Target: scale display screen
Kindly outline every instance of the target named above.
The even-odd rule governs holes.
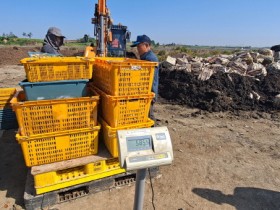
[[[152,148],[152,141],[151,136],[143,136],[139,137],[128,137],[126,138],[127,144],[127,150],[128,152],[132,152],[142,150],[151,150]]]

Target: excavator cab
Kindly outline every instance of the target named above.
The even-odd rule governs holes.
[[[111,27],[111,31],[112,41],[109,41],[107,45],[105,46],[107,47],[106,52],[106,56],[109,57],[126,57],[126,43],[130,41],[131,33],[127,30],[127,26],[117,25],[112,25]],[[95,47],[93,43],[91,45],[86,47],[84,54],[85,57],[92,58],[96,56],[96,45]]]
[[[110,57],[125,57],[126,55],[126,44],[130,39],[130,37],[131,33],[127,30],[127,26],[117,25],[112,25],[111,27],[112,37],[112,41],[108,43],[107,48],[107,56]]]

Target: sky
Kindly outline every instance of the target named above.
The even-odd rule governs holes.
[[[172,43],[190,45],[225,46],[237,46],[270,47],[280,43],[280,0],[169,0],[107,0],[107,6],[111,12],[111,16],[116,24],[120,23],[127,26],[131,34],[131,41],[134,41],[138,35],[146,34],[157,43],[164,44]],[[94,15],[94,6],[99,0],[9,0],[0,2],[0,35],[12,32],[15,36],[22,37],[23,32],[27,33],[31,32],[34,38],[39,38],[43,39],[49,27],[54,26],[60,28],[62,32],[68,40],[82,38],[86,33],[93,37],[94,26],[91,23],[91,19]]]

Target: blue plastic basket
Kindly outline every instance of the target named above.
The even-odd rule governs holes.
[[[7,108],[3,109],[0,109],[0,122],[6,121],[8,120],[12,120],[16,119],[15,111],[14,113],[13,110],[10,108],[5,109]]]
[[[32,101],[33,100],[39,100],[56,99],[71,98],[82,97],[87,96],[87,89],[86,87],[88,80],[64,80],[60,81],[44,82],[38,82],[34,83],[28,82],[25,80],[19,83],[19,84],[24,90],[26,98],[26,100]]]
[[[0,130],[16,129],[18,128],[18,125],[16,120],[12,121],[8,121],[0,122]]]
[[[3,108],[5,109],[0,109],[0,130],[14,129],[18,128],[18,125],[15,113],[11,108]]]

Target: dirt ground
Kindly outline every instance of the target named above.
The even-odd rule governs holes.
[[[233,112],[226,111],[220,112],[208,112],[186,106],[168,102],[161,98],[156,105],[157,125],[168,126],[173,143],[174,161],[171,166],[160,167],[161,176],[153,180],[154,200],[150,182],[147,177],[144,205],[144,210],[152,210],[154,205],[157,210],[202,209],[235,209],[239,210],[256,209],[280,209],[280,128],[280,122],[279,117],[272,117],[280,112],[276,110],[273,114],[266,112],[243,111]],[[15,140],[15,130],[0,131],[0,166],[1,170],[0,177],[0,209],[24,209],[23,196],[27,168],[25,167],[20,146]],[[49,208],[63,210],[73,209],[96,210],[105,210],[109,209],[120,210],[133,210],[134,190],[135,184],[86,196],[69,202],[56,205]],[[20,57],[12,50],[0,48],[0,82],[1,87],[14,87],[25,78],[24,68],[11,58],[19,59],[27,56]],[[10,58],[9,62],[3,60],[3,54]],[[23,50],[19,48],[16,52]]]

